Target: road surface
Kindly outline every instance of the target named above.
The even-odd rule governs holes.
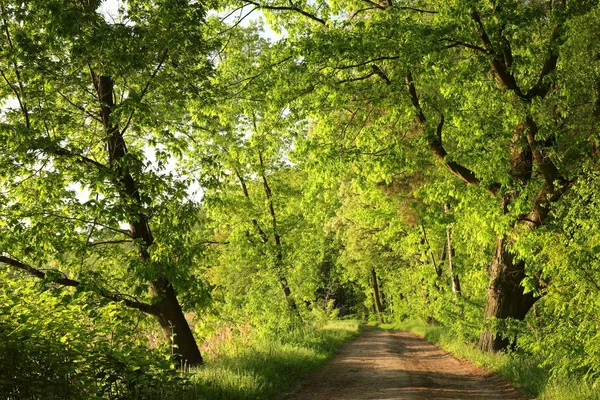
[[[298,384],[291,392],[283,396],[282,400],[350,400],[369,399],[380,400],[403,399],[470,399],[493,400],[522,399],[527,398],[501,378],[490,374],[484,370],[469,363],[455,358],[437,346],[411,332],[399,331],[390,331],[368,328],[359,337],[345,344],[334,358],[316,373]]]

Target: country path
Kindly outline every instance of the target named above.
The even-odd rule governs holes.
[[[402,331],[389,331],[367,328],[359,337],[343,345],[337,355],[317,372],[300,383],[281,400],[347,400],[372,399],[377,400],[400,399],[471,399],[492,400],[527,399],[518,391],[501,378],[493,375],[465,361],[458,360],[442,349],[413,333]]]

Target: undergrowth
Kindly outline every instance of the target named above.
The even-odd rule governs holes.
[[[291,335],[286,335],[285,341],[258,335],[234,339],[220,344],[221,348],[216,351],[214,356],[209,356],[204,365],[191,371],[189,382],[186,391],[178,394],[177,398],[182,399],[233,400],[250,400],[273,399],[287,391],[294,382],[312,372],[334,355],[341,344],[360,333],[361,327],[358,321],[347,320],[327,322],[323,327],[307,327],[299,328]]]
[[[457,357],[469,360],[480,367],[484,367],[508,379],[515,387],[520,387],[525,394],[544,400],[600,400],[600,390],[576,377],[564,376],[551,377],[550,369],[540,367],[541,360],[517,352],[509,353],[486,353],[479,350],[474,343],[466,342],[446,327],[439,325],[431,325],[419,320],[408,319],[400,323],[380,325],[384,329],[396,329],[412,331],[437,344]]]

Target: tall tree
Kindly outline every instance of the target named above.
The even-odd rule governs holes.
[[[0,163],[5,200],[1,206],[1,262],[22,273],[81,290],[89,290],[155,317],[170,341],[178,358],[189,365],[202,364],[202,358],[177,295],[195,285],[188,268],[194,260],[193,205],[186,198],[185,182],[164,168],[170,156],[182,151],[179,132],[184,124],[183,113],[186,96],[201,95],[211,69],[205,54],[211,49],[203,33],[206,9],[202,3],[191,1],[128,1],[111,14],[104,8],[112,3],[97,1],[54,1],[1,2],[3,40],[0,72],[4,82],[0,94],[5,105],[0,133],[2,152]]]
[[[413,168],[424,160],[434,160],[453,177],[493,197],[496,238],[490,263],[486,315],[488,320],[523,319],[536,300],[531,292],[525,293],[521,284],[527,275],[525,263],[513,250],[515,240],[524,229],[536,229],[546,222],[552,205],[569,189],[589,157],[595,105],[589,102],[580,107],[583,98],[597,98],[595,83],[586,91],[568,78],[570,65],[560,55],[570,49],[564,42],[576,37],[579,18],[597,7],[596,3],[546,2],[515,2],[499,4],[487,1],[441,4],[433,2],[405,3],[386,3],[351,1],[329,5],[325,3],[284,5],[276,1],[255,4],[272,15],[275,26],[287,28],[291,51],[302,55],[307,74],[304,83],[322,107],[312,115],[323,122],[317,128],[325,130],[338,148],[351,149],[367,154],[383,154],[391,148],[396,159]],[[482,332],[479,346],[485,350],[498,350],[508,346],[508,340],[493,329]],[[346,122],[340,123],[341,110],[347,110]],[[579,93],[575,97],[567,95],[572,89]]]

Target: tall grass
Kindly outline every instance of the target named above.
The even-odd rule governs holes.
[[[380,326],[385,329],[396,329],[412,331],[437,344],[457,357],[467,359],[479,366],[484,367],[508,379],[515,387],[520,387],[525,394],[544,400],[600,400],[600,390],[575,377],[552,377],[549,368],[540,367],[541,360],[538,360],[534,357],[517,353],[485,353],[477,349],[476,344],[464,342],[446,327],[439,325],[431,325],[419,320],[406,320],[398,324],[385,324]]]
[[[250,400],[273,399],[288,391],[297,380],[314,371],[326,361],[334,355],[339,346],[360,332],[361,327],[358,321],[333,321],[320,328],[299,328],[283,340],[255,335],[250,337],[236,338],[219,344],[220,348],[209,356],[204,365],[191,371],[187,387],[175,396],[179,399],[236,400]]]

